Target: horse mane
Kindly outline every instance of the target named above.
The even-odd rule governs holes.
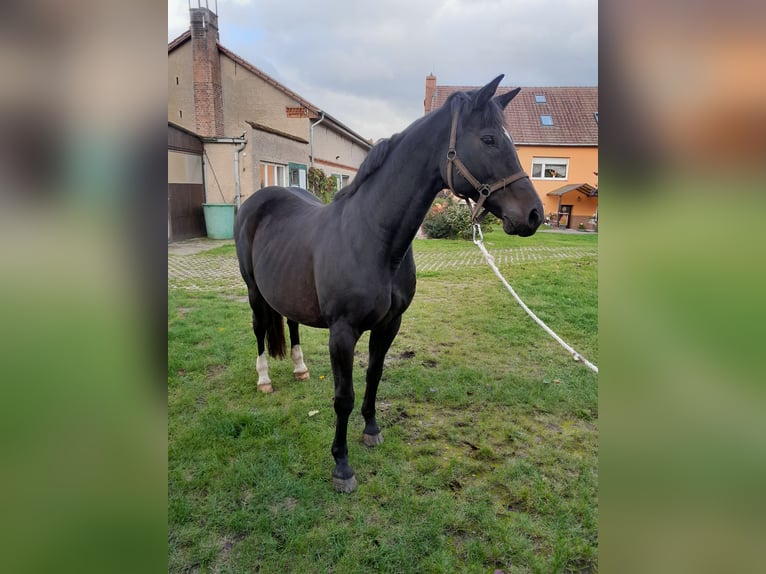
[[[345,187],[336,193],[333,199],[335,201],[348,197],[354,194],[365,180],[380,168],[391,150],[395,147],[400,138],[401,134],[397,133],[389,138],[381,139],[369,152],[361,164],[354,179]]]
[[[353,180],[345,187],[335,194],[333,202],[349,197],[356,193],[365,181],[380,168],[390,153],[397,145],[405,133],[431,115],[427,114],[417,120],[402,132],[397,133],[388,138],[379,140],[369,152],[361,164]],[[474,92],[455,92],[447,98],[444,106],[449,108],[452,114],[457,109],[470,104]],[[484,110],[485,121],[503,126],[504,122],[502,109],[494,100],[490,100]]]

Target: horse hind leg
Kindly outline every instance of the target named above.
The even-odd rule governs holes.
[[[398,332],[401,324],[401,314],[391,321],[371,331],[369,345],[369,363],[366,375],[366,388],[361,410],[365,421],[365,428],[363,432],[363,441],[366,446],[375,446],[383,442],[382,434],[376,420],[376,413],[375,404],[377,391],[382,374],[385,356]]]
[[[265,393],[269,393],[273,392],[272,382],[269,376],[268,369],[268,363],[266,355],[264,341],[266,332],[264,327],[256,327],[254,324],[254,330],[258,343],[258,357],[256,363],[256,370],[258,374],[258,378],[257,387],[258,391]]]
[[[291,347],[291,357],[294,366],[293,373],[296,380],[301,381],[309,380],[310,376],[308,369],[304,362],[302,351],[300,344],[299,329],[299,325],[298,323],[288,319],[287,321],[289,332]]]
[[[266,352],[266,322],[268,316],[264,308],[265,303],[258,292],[255,288],[249,288],[249,299],[252,310],[253,310],[252,319],[253,330],[257,341],[258,355],[256,363],[256,369],[258,376],[257,388],[259,392],[268,393],[273,392],[272,382],[269,376],[268,369],[268,364]]]

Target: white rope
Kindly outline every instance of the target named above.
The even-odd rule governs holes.
[[[484,256],[485,259],[495,274],[502,282],[524,311],[554,339],[565,349],[570,353],[575,361],[581,362],[591,370],[598,374],[598,367],[583,357],[564,341],[531,311],[511,286],[502,275],[495,264],[493,256],[487,251],[483,244],[483,235],[478,224],[475,224],[473,230],[473,241],[478,247]]]

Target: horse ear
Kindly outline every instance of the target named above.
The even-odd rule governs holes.
[[[503,78],[505,74],[501,74],[475,93],[473,97],[473,108],[476,109],[483,107],[487,104],[494,94],[500,82]]]
[[[513,100],[516,95],[520,92],[521,88],[518,87],[513,90],[497,96],[493,99],[497,102],[501,109],[504,109],[511,100]]]

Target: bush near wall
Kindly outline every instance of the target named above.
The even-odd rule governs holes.
[[[312,167],[308,171],[308,187],[310,191],[326,204],[330,202],[337,190],[337,183],[335,178],[327,175],[320,169]]]

